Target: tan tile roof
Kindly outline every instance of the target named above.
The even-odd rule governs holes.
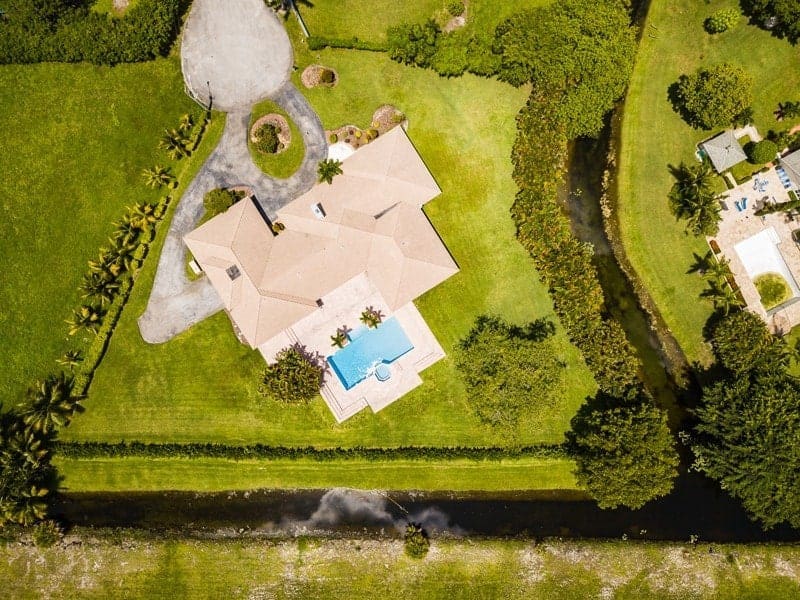
[[[221,297],[231,317],[248,343],[255,348],[315,310],[317,301],[361,273],[367,274],[394,311],[457,272],[457,267],[420,207],[439,194],[440,190],[402,128],[397,127],[348,157],[342,164],[343,174],[334,178],[332,184],[320,184],[278,211],[278,220],[287,227],[275,237],[252,200],[245,199],[184,237],[185,242]],[[322,206],[326,216],[321,219],[311,210],[316,203]],[[235,265],[242,274],[232,280],[226,270]]]

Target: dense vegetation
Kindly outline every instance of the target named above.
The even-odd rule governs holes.
[[[693,127],[708,130],[718,127],[726,127],[732,124],[745,124],[752,119],[753,79],[742,67],[729,64],[720,64],[705,68],[700,68],[690,75],[683,75],[670,88],[669,92],[675,110],[680,113],[686,122]]]
[[[459,345],[454,358],[470,392],[469,402],[482,422],[513,435],[518,429],[521,413],[536,414],[541,405],[550,405],[560,394],[565,364],[557,359],[555,346],[551,338],[555,331],[553,324],[547,321],[529,323],[523,327],[511,325],[496,317],[480,316],[472,329]]]
[[[742,0],[742,6],[753,22],[761,26],[771,28],[778,36],[787,38],[792,44],[796,44],[800,39],[800,4],[793,0]]]
[[[181,0],[139,0],[121,19],[89,10],[91,2],[87,0],[6,0],[3,4],[3,16],[0,20],[0,63],[71,62],[88,62],[111,65],[120,63],[147,61],[166,54],[178,32],[184,4]]]
[[[240,199],[244,196],[244,192],[218,188],[211,190],[205,194],[203,201],[205,211],[204,220],[209,219],[224,212]]]
[[[323,368],[315,361],[296,348],[291,347],[280,350],[273,363],[269,363],[265,369],[260,390],[263,395],[274,400],[290,403],[307,402],[317,397],[322,385]]]
[[[741,501],[747,511],[767,528],[786,521],[794,527],[800,527],[800,447],[800,382],[788,372],[789,354],[784,342],[770,334],[761,318],[747,311],[736,311],[712,325],[711,340],[719,364],[725,369],[725,377],[704,390],[702,404],[696,411],[698,422],[696,426],[697,438],[693,446],[697,468],[719,482],[728,493]]]
[[[669,167],[675,180],[668,197],[671,212],[677,219],[686,221],[686,230],[696,236],[714,236],[718,231],[721,218],[721,208],[716,195],[712,187],[712,180],[714,174],[708,161],[699,164],[689,165],[682,163],[677,167]]]

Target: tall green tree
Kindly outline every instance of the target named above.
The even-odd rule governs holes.
[[[623,94],[632,70],[636,49],[636,29],[631,26],[629,14],[622,3],[613,1],[599,2],[592,0],[567,0],[515,14],[496,28],[495,49],[502,55],[498,78],[518,87],[531,81],[536,90],[556,100],[552,106],[565,126],[568,138],[597,134],[602,127],[605,114]]]
[[[688,165],[681,163],[679,167],[669,167],[675,180],[668,197],[670,209],[677,219],[686,221],[686,229],[696,236],[714,235],[718,232],[721,215],[721,207],[711,187],[711,182],[714,176],[710,166],[706,162],[695,165]]]
[[[748,311],[736,311],[710,325],[710,341],[719,364],[736,376],[756,371],[783,372],[788,367],[790,355],[785,342],[780,338],[771,334],[766,328],[762,319],[757,315]]]
[[[36,382],[28,391],[26,402],[20,404],[18,413],[22,416],[24,423],[35,431],[47,434],[69,424],[72,416],[79,407],[80,397],[73,393],[74,379],[62,372],[58,375],[50,375],[40,382]]]
[[[800,4],[795,0],[742,0],[741,4],[745,12],[753,22],[761,26],[769,26],[779,37],[784,37],[794,44],[800,41]]]
[[[654,499],[668,494],[672,489],[679,460],[667,422],[666,413],[654,406],[652,399],[643,392],[638,392],[627,398],[620,399],[601,393],[583,405],[573,419],[567,437],[567,449],[576,462],[576,477],[580,485],[586,488],[601,508],[614,508],[620,505],[635,509]]]
[[[750,109],[753,98],[753,78],[741,67],[730,64],[720,64],[709,67],[702,67],[690,75],[683,75],[670,87],[669,92],[674,108],[688,124],[695,128],[708,130],[718,127],[726,127],[741,119],[742,114]]]

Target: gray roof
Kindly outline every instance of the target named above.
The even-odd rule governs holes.
[[[781,158],[780,161],[785,171],[797,188],[800,187],[800,150],[797,150]]]
[[[717,172],[722,173],[737,164],[747,159],[747,157],[738,141],[735,137],[732,130],[727,130],[714,137],[702,143],[701,146],[708,156]]]

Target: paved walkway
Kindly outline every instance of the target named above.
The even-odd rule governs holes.
[[[327,146],[321,122],[304,97],[290,82],[286,71],[282,82],[266,95],[284,108],[300,129],[305,147],[305,157],[298,171],[290,178],[283,180],[268,177],[252,162],[247,145],[250,104],[265,97],[252,98],[253,87],[242,88],[242,97],[248,108],[234,110],[228,114],[223,135],[218,145],[187,189],[174,213],[160,258],[155,279],[146,310],[138,321],[142,338],[149,343],[163,343],[223,308],[222,302],[206,277],[191,282],[186,273],[187,253],[182,237],[196,227],[203,214],[203,197],[210,189],[246,185],[253,189],[257,200],[268,216],[274,216],[277,210],[312,187],[316,180],[317,163],[327,155]],[[228,5],[217,0],[195,0],[193,12],[209,4]],[[286,44],[291,55],[288,37],[282,29],[278,41]],[[255,33],[262,36],[272,35],[271,27]],[[242,31],[240,35],[255,32],[252,27]],[[236,0],[237,6],[245,0]],[[259,0],[259,10],[264,4]]]
[[[206,107],[212,99],[212,108],[227,112],[247,109],[255,103],[271,94],[288,79],[293,60],[292,48],[285,30],[273,11],[267,8],[263,0],[194,0],[181,40],[181,60],[184,79],[191,95]]]

